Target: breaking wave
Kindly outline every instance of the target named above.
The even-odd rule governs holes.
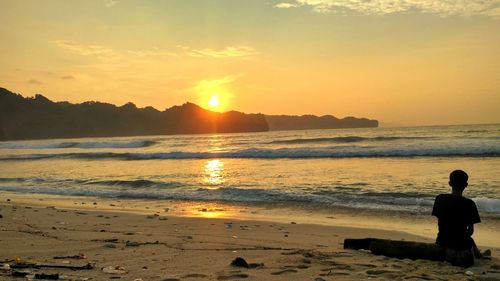
[[[107,141],[79,142],[69,142],[47,143],[23,142],[10,142],[0,143],[0,149],[51,149],[74,148],[90,149],[101,148],[135,148],[148,147],[157,144],[157,142],[149,140],[144,140],[140,141],[115,141],[111,142]]]
[[[429,212],[435,198],[431,196],[408,196],[404,193],[381,193],[377,195],[373,194],[347,194],[339,192],[332,192],[327,195],[323,192],[317,193],[286,192],[281,190],[271,190],[251,188],[247,189],[232,187],[226,187],[215,189],[200,188],[184,190],[170,189],[165,190],[159,189],[98,189],[81,187],[63,188],[37,187],[12,187],[0,186],[0,191],[75,196],[92,196],[110,198],[137,199],[178,200],[211,201],[234,203],[281,203],[314,205],[324,207],[330,206],[360,209],[397,210],[415,212]],[[485,212],[499,214],[500,210],[500,200],[491,198],[474,198],[479,210]]]
[[[44,154],[31,154],[9,155],[0,157],[0,160],[26,160],[49,159],[82,159],[89,160],[96,159],[139,160],[172,159],[201,159],[224,158],[261,159],[300,159],[323,158],[393,158],[416,157],[500,157],[500,148],[494,147],[455,148],[451,147],[445,148],[412,148],[390,149],[382,147],[378,148],[337,147],[332,149],[312,148],[300,148],[262,149],[253,148],[229,152],[194,152],[182,151],[147,153],[126,153],[104,152],[74,153]]]
[[[136,180],[110,180],[92,181],[88,181],[84,183],[87,184],[93,185],[114,186],[123,187],[140,188],[159,188],[180,187],[184,185],[176,182],[166,182],[146,180],[142,179]]]
[[[409,137],[389,136],[385,137],[381,136],[377,137],[370,137],[348,136],[343,137],[319,138],[304,138],[281,140],[276,140],[269,143],[276,144],[296,144],[319,143],[343,143],[366,142],[381,142],[385,141],[408,140],[416,140],[429,139],[432,137]]]

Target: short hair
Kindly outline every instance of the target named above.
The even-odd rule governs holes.
[[[468,178],[468,174],[462,170],[455,170],[451,172],[449,176],[450,184],[453,187],[457,186],[458,187],[465,187],[466,183],[467,185]]]

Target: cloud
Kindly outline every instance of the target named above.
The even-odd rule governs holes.
[[[77,79],[73,76],[71,75],[64,75],[66,76],[62,76],[61,79],[64,80],[72,80]]]
[[[274,6],[276,8],[285,8],[283,9],[290,8],[295,8],[301,6],[300,4],[296,3],[279,3]]]
[[[190,56],[195,57],[210,57],[216,58],[239,57],[246,57],[251,56],[257,54],[256,50],[252,47],[246,46],[228,46],[227,48],[221,49],[206,48],[202,49],[191,49],[186,53]]]
[[[105,6],[108,8],[110,8],[114,6],[118,3],[116,0],[105,0]]]
[[[183,56],[198,57],[224,58],[237,57],[250,57],[259,53],[252,47],[248,46],[230,46],[220,49],[208,48],[198,49],[182,45],[175,46],[180,50],[174,51],[164,50],[157,47],[144,50],[117,50],[101,45],[85,44],[69,40],[55,40],[51,42],[61,48],[83,56],[92,56],[104,61],[119,60],[144,60],[145,58],[156,57],[153,59],[157,60],[157,57],[179,57]]]
[[[173,52],[170,52],[158,49],[159,48],[154,48],[150,50],[129,50],[127,51],[129,55],[130,54],[139,57],[158,56],[163,56],[178,57],[179,55]]]
[[[99,45],[87,45],[68,40],[56,40],[51,42],[62,48],[85,56],[96,56],[102,59],[110,59],[116,56],[116,54],[114,50],[110,48]]]
[[[211,89],[218,88],[225,85],[233,83],[235,81],[240,78],[244,76],[244,75],[240,73],[241,74],[234,74],[225,76],[221,78],[215,79],[207,79],[201,80],[195,83],[195,85],[192,89],[197,91],[198,92],[203,91],[207,89]]]
[[[35,79],[32,79],[25,81],[29,84],[35,84],[37,85],[44,84],[40,81]]]
[[[365,14],[372,14],[379,15],[399,13],[414,10],[420,11],[426,13],[431,13],[443,16],[450,16],[454,15],[461,16],[476,16],[478,15],[495,17],[500,15],[500,0],[291,0],[293,1],[278,3],[273,7],[280,8],[311,7],[313,11],[319,13],[336,13],[348,10],[354,11]]]

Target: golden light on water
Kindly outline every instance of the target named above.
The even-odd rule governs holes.
[[[204,181],[209,184],[215,186],[224,183],[225,179],[224,178],[224,162],[218,159],[213,159],[208,161],[207,161],[204,167]]]
[[[198,217],[209,218],[225,218],[236,217],[240,215],[242,210],[240,207],[235,206],[231,206],[223,204],[207,202],[202,203],[190,202],[185,202],[181,203],[182,207],[178,209],[182,209],[186,211],[183,215]]]

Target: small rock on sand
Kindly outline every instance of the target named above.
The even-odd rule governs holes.
[[[231,263],[232,266],[241,267],[243,267],[248,268],[249,266],[245,259],[241,258],[242,257],[238,257],[234,259]]]
[[[126,246],[129,247],[135,247],[140,246],[140,243],[139,242],[131,241],[126,241]]]
[[[124,267],[120,266],[109,266],[101,268],[102,272],[109,274],[123,274],[127,273],[126,269]]]

